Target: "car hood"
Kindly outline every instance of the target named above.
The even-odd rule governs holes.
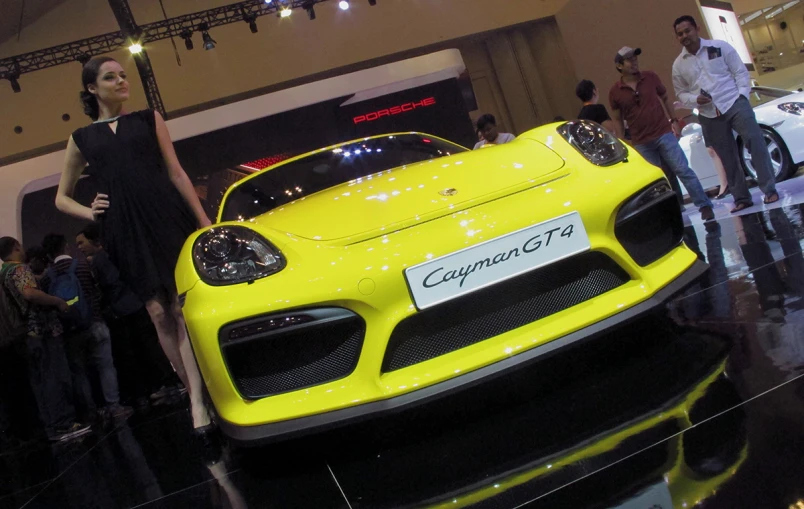
[[[757,114],[763,113],[768,114],[773,114],[777,113],[782,114],[778,107],[781,104],[793,102],[804,103],[804,93],[800,92],[778,98],[758,106],[754,109]]]
[[[343,239],[358,241],[385,234],[477,205],[540,184],[562,169],[565,161],[545,144],[529,139],[519,139],[510,143],[391,169],[330,188],[295,201],[253,219],[259,225],[308,239],[325,241]]]

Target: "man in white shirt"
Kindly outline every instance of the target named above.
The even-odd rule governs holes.
[[[779,201],[771,159],[753,110],[748,99],[751,90],[750,76],[735,49],[726,42],[702,39],[699,35],[696,20],[690,16],[682,16],[675,21],[674,28],[678,39],[684,48],[673,64],[673,83],[677,97],[684,106],[691,109],[697,108],[704,137],[714,148],[722,160],[727,171],[728,183],[735,202],[733,213],[751,207],[753,203],[739,159],[737,143],[731,131],[736,131],[749,149],[761,188],[765,196],[763,202],[767,204]]]
[[[474,146],[474,151],[487,145],[497,145],[507,143],[514,140],[515,136],[509,133],[499,133],[497,128],[495,116],[489,114],[484,114],[477,120],[477,129],[483,139]]]

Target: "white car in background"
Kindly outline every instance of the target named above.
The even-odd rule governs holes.
[[[770,154],[777,182],[794,176],[797,168],[804,161],[804,93],[766,87],[752,87],[750,100],[752,104]],[[718,186],[719,180],[712,160],[705,145],[700,124],[694,123],[684,127],[679,143],[687,156],[691,166],[705,189]],[[737,137],[741,162],[744,170],[749,177],[756,179],[756,172],[752,163],[750,154],[741,139]]]

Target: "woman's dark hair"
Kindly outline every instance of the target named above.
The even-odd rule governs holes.
[[[94,57],[83,66],[82,75],[82,83],[83,89],[80,93],[80,98],[83,105],[84,113],[90,117],[93,121],[98,120],[100,112],[97,97],[88,91],[88,86],[96,83],[102,65],[115,59],[108,57]]]
[[[589,80],[583,80],[578,83],[576,90],[576,95],[581,101],[586,102],[591,100],[594,96],[594,92],[596,88],[593,82]]]
[[[693,27],[697,29],[698,27],[696,20],[691,16],[689,15],[685,15],[676,19],[673,25],[674,31],[678,25],[685,22],[689,22]]]

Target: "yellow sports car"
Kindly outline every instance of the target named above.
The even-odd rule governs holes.
[[[185,244],[177,269],[177,283],[193,348],[222,430],[235,441],[248,442],[303,433],[410,406],[493,377],[621,323],[662,303],[707,269],[682,242],[683,226],[679,204],[663,174],[596,124],[580,121],[544,126],[521,135],[514,142],[473,152],[437,137],[415,133],[385,135],[348,142],[296,157],[246,178],[227,190],[216,226],[195,233]]]

